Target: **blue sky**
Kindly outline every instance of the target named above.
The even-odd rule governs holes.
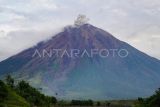
[[[160,59],[160,47],[159,49],[160,41],[160,0],[0,0],[0,61],[38,43],[39,41],[47,39],[57,33],[61,31],[64,26],[68,25],[72,25],[78,14],[84,14],[90,19],[89,23],[101,28],[113,34],[113,35],[121,40],[125,41],[140,50],[156,58]]]

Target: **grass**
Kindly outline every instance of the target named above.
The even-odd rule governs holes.
[[[23,98],[17,94],[16,93],[13,89],[12,91],[7,85],[6,88],[8,91],[8,95],[5,101],[4,102],[0,102],[0,107],[31,107],[28,105],[30,104],[26,102],[24,98]]]

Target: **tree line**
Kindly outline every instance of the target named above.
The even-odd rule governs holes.
[[[151,96],[147,98],[138,98],[138,103],[137,101],[136,107],[160,107],[160,87],[159,89],[155,91],[155,93]]]
[[[35,88],[33,88],[30,84],[23,80],[18,82],[19,83],[15,84],[15,80],[9,75],[8,75],[5,80],[5,81],[0,80],[0,107],[5,107],[4,105],[8,99],[11,99],[17,101],[16,99],[18,98],[21,103],[19,104],[25,103],[22,105],[27,105],[25,106],[19,106],[22,107],[51,107],[56,105],[57,106],[100,106],[113,107],[114,103],[113,102],[107,102],[109,101],[103,102],[98,101],[96,102],[92,100],[78,100],[64,101],[66,100],[57,101],[56,97],[52,96],[47,96],[41,93]],[[155,93],[151,96],[147,98],[137,98],[139,99],[134,101],[136,101],[134,105],[136,106],[134,107],[160,107],[160,87],[159,89],[155,91]],[[10,98],[8,97],[12,97],[13,94],[15,97],[14,98]],[[18,96],[20,96],[21,97],[16,97]],[[25,101],[22,100],[24,99]],[[116,106],[119,107],[121,106]],[[16,94],[18,95],[15,95]]]

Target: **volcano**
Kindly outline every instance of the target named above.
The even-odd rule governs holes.
[[[55,95],[59,98],[66,99],[96,99],[100,100],[109,99],[130,99],[140,97],[145,97],[151,95],[156,89],[160,87],[160,62],[159,60],[149,56],[126,43],[117,39],[109,33],[101,29],[89,24],[83,24],[79,26],[71,26],[65,27],[63,31],[57,34],[47,41],[39,43],[35,46],[25,50],[1,62],[0,63],[0,75],[2,79],[6,74],[11,74],[15,79],[20,80],[26,80],[32,85],[37,88],[41,88],[43,93],[50,95]],[[61,50],[61,56],[55,55],[55,49]],[[71,56],[68,52],[74,49],[75,53]]]

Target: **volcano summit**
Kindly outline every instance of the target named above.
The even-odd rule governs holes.
[[[41,42],[35,46],[24,51],[1,62],[0,63],[0,72],[1,78],[7,74],[11,74],[17,79],[23,79],[30,82],[33,86],[38,88],[42,88],[42,92],[48,95],[57,95],[57,97],[65,99],[103,99],[123,99],[130,98],[145,97],[151,95],[156,89],[160,87],[160,61],[138,50],[126,43],[117,39],[109,33],[101,29],[96,27],[89,24],[83,24],[78,26],[72,27],[67,27],[61,32],[54,36],[46,42]],[[85,50],[89,52],[93,49],[96,50],[112,50],[110,54],[107,54],[107,51],[104,51],[100,54],[108,56],[106,57],[100,57],[99,54],[94,54],[91,58],[86,54],[82,57],[69,57],[65,54],[61,57],[57,57],[54,55],[51,57],[40,57],[36,52],[37,49],[39,53],[45,53],[43,52],[45,49],[46,55],[50,55],[50,51],[50,50],[59,49],[64,52],[64,50],[69,51],[75,48],[80,54]],[[126,57],[119,57],[118,51],[124,49],[120,53],[120,55],[124,55],[128,53]],[[61,54],[63,52],[58,52]]]

